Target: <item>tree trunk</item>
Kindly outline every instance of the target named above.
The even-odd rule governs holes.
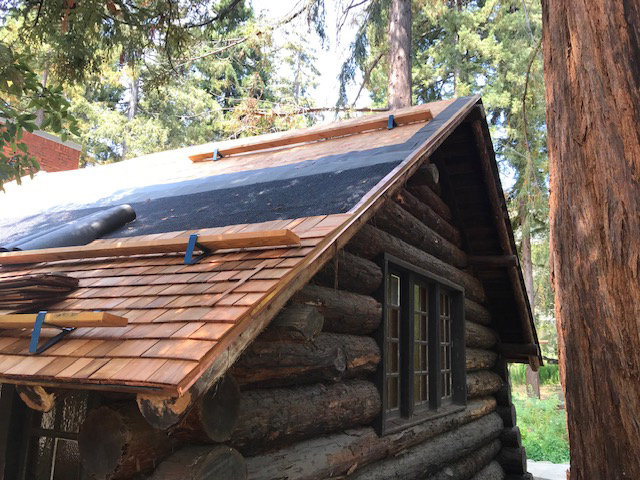
[[[344,474],[352,469],[354,465],[363,466],[386,457],[391,456],[445,432],[487,415],[495,409],[495,400],[491,397],[469,401],[466,410],[427,421],[396,433],[380,437],[373,428],[369,427],[303,441],[297,444],[269,453],[246,459],[251,480],[270,480],[274,478],[292,480],[319,480]]]
[[[521,244],[522,250],[522,269],[528,299],[533,315],[535,307],[535,302],[533,272],[531,245],[531,232],[525,217],[522,228],[522,240]],[[540,399],[540,387],[539,372],[531,369],[530,365],[526,366],[526,389],[528,395]]]
[[[389,64],[388,87],[388,101],[390,110],[411,106],[412,101],[411,94],[411,29],[412,25],[411,0],[392,0],[389,12]]]
[[[443,434],[430,441],[423,443],[404,452],[400,455],[388,457],[382,461],[357,470],[349,478],[355,480],[415,480],[436,472],[446,464],[463,456],[471,454],[483,445],[490,442],[498,437],[502,429],[502,422],[498,414],[492,413],[480,419]]]
[[[378,327],[382,319],[382,305],[372,297],[309,284],[293,296],[293,301],[314,306],[324,317],[324,330],[330,332],[341,333],[368,334],[374,332]]]
[[[424,480],[467,480],[475,474],[480,472],[484,467],[488,465],[501,449],[501,442],[495,439],[469,455],[445,467],[440,471],[433,475],[425,478]]]
[[[640,440],[640,428],[637,420],[640,409],[640,289],[638,283],[640,264],[640,133],[640,6],[637,1],[581,0],[558,2],[543,0],[543,31],[550,174],[551,253],[562,379],[565,391],[571,455],[571,479],[640,478],[640,464],[636,454]]]
[[[276,389],[266,389],[244,392],[240,404],[240,413],[230,444],[242,452],[249,455],[284,444],[340,430],[348,429],[367,424],[373,421],[380,411],[381,403],[379,392],[373,383],[359,380],[345,382],[328,386],[322,385]]]
[[[335,382],[346,376],[351,378],[374,372],[380,360],[380,350],[374,339],[370,337],[339,334],[321,333],[312,341],[303,343],[290,341],[270,341],[259,338],[248,347],[230,371],[243,389],[262,387],[277,387],[308,384],[324,381]]]
[[[212,446],[197,446],[183,448],[161,463],[148,480],[247,480],[247,469],[245,461],[241,454],[235,450],[225,445]]]
[[[100,407],[90,412],[82,424],[78,437],[80,459],[85,472],[101,479],[127,479],[151,470],[172,452],[177,442],[166,434],[151,427],[139,412],[134,402]]]

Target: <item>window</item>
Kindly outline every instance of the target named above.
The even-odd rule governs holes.
[[[466,402],[464,327],[464,292],[462,288],[450,282],[386,254],[382,260],[385,279],[384,295],[382,299],[384,311],[383,323],[379,335],[383,361],[379,370],[379,385],[383,400],[383,410],[380,423],[380,433],[388,433],[396,429],[463,408]]]

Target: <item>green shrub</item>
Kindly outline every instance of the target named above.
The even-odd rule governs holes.
[[[540,385],[556,385],[560,383],[558,365],[546,365],[540,367],[539,371]],[[526,382],[526,365],[522,364],[510,364],[509,369],[512,385],[524,385]]]
[[[569,450],[565,411],[560,406],[558,395],[552,395],[543,400],[515,395],[513,401],[517,411],[517,422],[521,432],[523,445],[526,449],[527,458],[537,461],[548,461],[554,463],[567,463],[569,459]]]

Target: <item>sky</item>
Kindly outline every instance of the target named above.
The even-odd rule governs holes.
[[[318,79],[318,86],[312,94],[317,106],[334,106],[338,98],[339,86],[337,78],[342,64],[348,55],[350,44],[358,28],[352,22],[345,25],[338,36],[336,31],[337,15],[340,10],[340,0],[325,0],[326,14],[326,29],[328,44],[323,48],[319,38],[314,31],[310,30],[304,18],[295,19],[284,27],[290,31],[297,30],[304,33],[309,42],[311,47],[315,49],[318,60],[316,66],[322,75]],[[257,14],[262,14],[269,22],[276,22],[298,8],[304,0],[252,0],[251,2]],[[366,107],[371,104],[368,94],[365,89],[360,96],[357,107]],[[350,100],[355,97],[361,80],[360,75],[348,90]],[[279,35],[276,29],[276,41],[284,39],[284,35]]]

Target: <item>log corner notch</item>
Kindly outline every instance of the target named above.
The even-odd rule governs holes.
[[[33,410],[41,412],[48,412],[52,410],[55,405],[56,398],[56,394],[52,392],[49,392],[41,386],[16,385],[16,391],[22,400],[27,406]]]
[[[140,412],[150,425],[159,430],[170,430],[177,427],[193,409],[192,416],[196,415],[205,427],[210,416],[221,415],[227,420],[221,423],[219,418],[215,423],[216,427],[207,433],[213,440],[224,441],[229,438],[237,417],[240,395],[240,391],[237,383],[231,375],[226,375],[196,399],[191,390],[178,397],[173,397],[149,394],[138,394],[136,400]]]

